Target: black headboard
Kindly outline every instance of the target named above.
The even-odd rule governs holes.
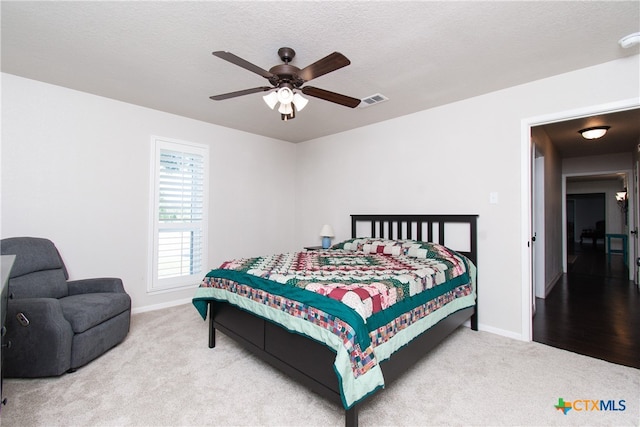
[[[372,215],[351,215],[352,225],[351,238],[362,237],[369,237],[395,239],[408,239],[438,243],[445,246],[445,232],[447,224],[468,224],[468,240],[464,249],[450,247],[466,256],[477,266],[477,221],[478,215],[422,215],[418,214],[396,215],[370,214]],[[358,224],[370,223],[370,234],[358,236]],[[435,236],[437,240],[433,241]]]

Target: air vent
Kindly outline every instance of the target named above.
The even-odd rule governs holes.
[[[362,99],[360,104],[359,105],[360,108],[366,108],[379,103],[387,101],[388,99],[387,97],[379,93],[378,93]]]

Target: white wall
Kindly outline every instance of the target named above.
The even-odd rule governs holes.
[[[2,236],[35,235],[53,238],[60,248],[73,278],[107,275],[122,276],[136,307],[149,307],[190,299],[193,291],[156,295],[146,295],[148,214],[149,138],[152,134],[211,145],[211,193],[210,260],[212,267],[227,258],[296,249],[320,242],[318,231],[324,222],[333,224],[337,240],[349,237],[349,213],[479,213],[480,327],[515,338],[526,336],[523,302],[527,297],[523,286],[528,237],[521,227],[529,212],[523,209],[523,188],[528,175],[521,162],[529,148],[522,143],[522,125],[531,118],[639,97],[638,55],[462,101],[298,145],[277,141],[8,75],[2,75]],[[499,204],[489,204],[489,192],[498,192]]]
[[[522,234],[522,222],[529,214],[523,210],[522,180],[527,180],[528,170],[523,170],[523,151],[530,149],[522,144],[522,124],[530,118],[638,97],[640,92],[638,78],[640,71],[638,55],[473,98],[298,145],[298,185],[296,191],[296,237],[299,246],[318,242],[317,232],[323,223],[332,223],[338,241],[350,235],[348,215],[354,213],[458,213],[479,214],[479,320],[481,328],[506,335],[528,339],[524,308],[527,297],[523,287],[523,274],[528,268],[523,262],[529,236]],[[499,204],[489,204],[489,192],[499,192]]]
[[[295,150],[294,145],[100,97],[2,73],[2,85],[1,234],[2,238],[25,235],[51,238],[58,247],[73,279],[103,276],[121,277],[132,298],[133,307],[138,311],[192,299],[193,289],[153,295],[147,294],[149,217],[150,135],[156,135],[210,145],[210,188],[209,265],[212,269],[229,257],[258,255],[268,252],[290,250],[293,239]]]
[[[615,154],[596,156],[591,156],[568,158],[562,160],[562,173],[567,176],[590,175],[604,174],[624,170],[631,170],[633,167],[633,153],[617,153]]]

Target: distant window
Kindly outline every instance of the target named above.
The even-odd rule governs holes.
[[[204,268],[207,258],[207,199],[208,167],[208,147],[203,145],[154,137],[152,141],[154,155],[151,211],[153,228],[151,246],[152,256],[152,270],[149,291],[155,291],[179,288],[196,285],[202,280]]]

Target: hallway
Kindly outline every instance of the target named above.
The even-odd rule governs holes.
[[[591,244],[577,245],[569,254],[570,262],[568,270],[556,284],[546,299],[536,298],[536,313],[533,320],[533,340],[545,344],[577,353],[640,369],[640,293],[635,285],[628,280],[628,271],[620,256],[613,255],[609,266],[602,244],[594,248]]]

